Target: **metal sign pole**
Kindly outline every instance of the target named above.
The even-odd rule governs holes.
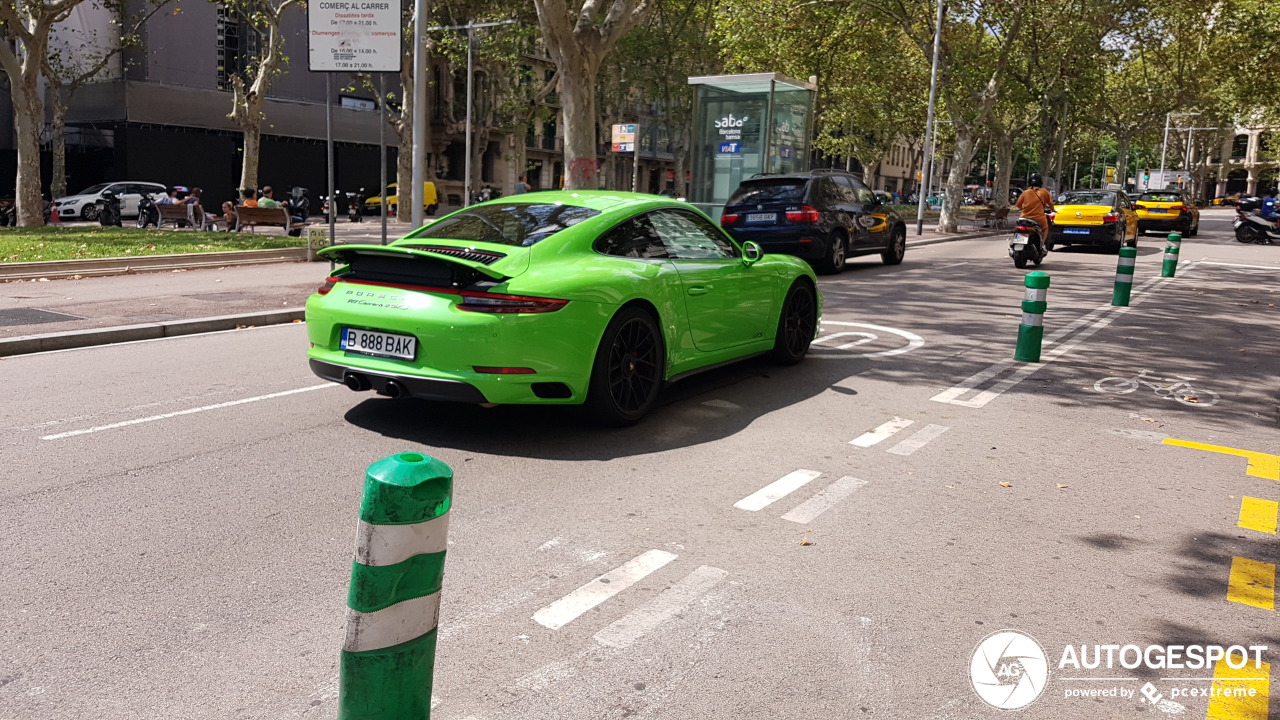
[[[332,90],[332,73],[327,73],[325,77],[326,93],[326,132],[327,154],[328,202],[329,245],[335,245],[336,241],[335,231],[337,208],[337,200],[335,196],[335,173],[333,127]]]
[[[474,50],[475,26],[468,24],[467,29],[467,68],[465,136],[464,191],[463,206],[472,205],[472,134],[473,112]]]
[[[380,194],[381,200],[380,205],[381,213],[381,241],[382,245],[387,245],[387,169],[385,131],[386,124],[385,103],[386,96],[384,87],[385,73],[378,73],[379,109],[379,146],[380,168]]]
[[[639,173],[640,151],[641,118],[637,116],[636,128],[633,137],[633,165],[632,192],[639,192]]]

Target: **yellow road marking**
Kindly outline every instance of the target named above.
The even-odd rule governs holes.
[[[1238,527],[1268,534],[1277,534],[1278,516],[1280,516],[1280,502],[1245,496],[1242,499],[1239,516]]]
[[[1166,444],[1222,454],[1244,457],[1249,460],[1247,474],[1251,476],[1280,481],[1280,456],[1260,452],[1174,439],[1175,438],[1165,438],[1162,443]]]
[[[1261,663],[1261,667],[1257,667],[1252,658],[1242,669],[1233,669],[1223,660],[1217,660],[1206,720],[1268,720],[1270,663]],[[1254,693],[1251,697],[1250,690]]]
[[[1275,597],[1276,565],[1241,557],[1233,557],[1228,586],[1227,600],[1268,610],[1275,610]]]

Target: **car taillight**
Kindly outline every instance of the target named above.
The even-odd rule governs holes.
[[[1120,215],[1116,213],[1109,213],[1102,216],[1102,222],[1118,222],[1120,218]]]
[[[1169,209],[1180,212],[1188,211],[1191,209],[1187,206],[1183,205],[1177,205],[1179,206],[1174,206]]]
[[[820,211],[810,206],[806,205],[796,210],[787,210],[785,214],[787,221],[794,223],[815,223],[819,221],[820,217]]]
[[[325,295],[329,293],[337,283],[337,280],[333,278],[327,278],[319,287],[317,290],[318,294]]]
[[[1047,216],[1049,223],[1053,223],[1056,217],[1056,213],[1048,213]]]
[[[541,313],[557,311],[567,304],[568,300],[485,293],[464,292],[460,293],[463,300],[456,306],[461,310],[486,313]]]
[[[720,218],[720,224],[725,227],[730,226],[737,222],[739,215],[735,213],[731,214],[723,214]]]
[[[486,374],[536,374],[535,369],[524,367],[508,367],[486,366],[473,366],[473,370],[477,373]]]

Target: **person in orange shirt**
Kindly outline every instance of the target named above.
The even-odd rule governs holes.
[[[1049,236],[1049,225],[1047,213],[1053,210],[1052,197],[1049,192],[1042,187],[1042,177],[1038,174],[1031,174],[1028,180],[1029,187],[1019,196],[1015,204],[1019,211],[1021,217],[1035,220],[1041,228],[1040,243],[1042,249],[1046,246]]]
[[[258,207],[257,192],[253,187],[245,191],[245,197],[242,203],[242,206],[247,207]]]

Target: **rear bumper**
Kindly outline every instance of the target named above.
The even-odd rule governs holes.
[[[1090,226],[1052,225],[1050,229],[1050,242],[1056,244],[1116,245],[1118,234],[1117,223],[1103,223],[1102,225]]]
[[[1190,218],[1185,218],[1180,215],[1168,218],[1160,217],[1139,217],[1138,222],[1139,231],[1152,230],[1174,230],[1187,227],[1191,224]]]
[[[459,380],[440,379],[373,371],[355,367],[350,367],[314,359],[309,359],[309,366],[316,377],[338,383],[345,383],[349,374],[367,383],[371,389],[386,395],[388,382],[395,381],[404,389],[409,397],[440,401],[474,403],[484,403],[488,401],[480,390],[469,384]]]

